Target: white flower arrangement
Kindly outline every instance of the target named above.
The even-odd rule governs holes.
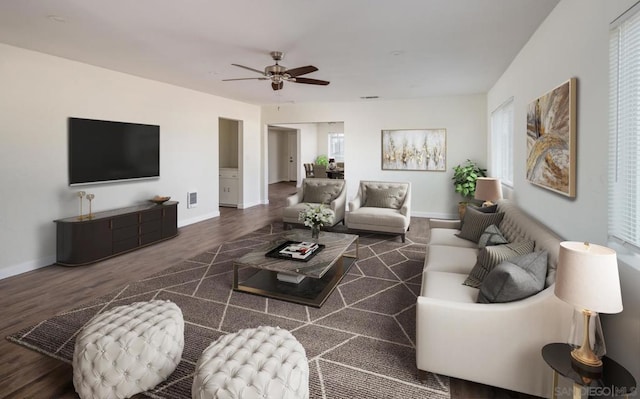
[[[331,219],[333,216],[333,211],[324,205],[323,204],[315,205],[307,204],[307,209],[299,213],[299,220],[304,222],[304,225],[313,228],[318,228],[324,225],[329,224]]]

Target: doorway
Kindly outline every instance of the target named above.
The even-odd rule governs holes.
[[[242,199],[242,146],[241,146],[243,123],[241,121],[223,118],[219,118],[219,166],[219,206],[232,207],[241,207]]]

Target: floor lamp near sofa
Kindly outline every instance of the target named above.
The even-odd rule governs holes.
[[[600,367],[602,363],[601,358],[605,353],[605,347],[598,313],[618,313],[622,311],[622,303],[616,252],[609,248],[589,243],[567,242],[561,242],[556,276],[555,295],[562,300],[572,305],[579,316],[581,320],[575,321],[569,344],[576,346],[581,345],[571,352],[572,359],[582,365],[590,367]]]

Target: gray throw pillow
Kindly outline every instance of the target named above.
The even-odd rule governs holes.
[[[503,244],[508,244],[509,242],[502,234],[498,227],[495,225],[491,225],[485,229],[480,238],[478,242],[478,248],[484,248],[488,246],[491,246]]]
[[[504,213],[483,213],[473,208],[468,207],[466,211],[460,233],[456,234],[458,237],[478,243],[481,236],[485,229],[491,225],[499,225],[504,216]]]
[[[484,279],[494,267],[503,261],[511,259],[519,256],[533,252],[534,248],[534,241],[527,240],[508,244],[484,247],[479,253],[477,257],[477,261],[469,275],[462,284],[476,288],[480,287]]]
[[[366,200],[364,206],[367,207],[389,208],[398,209],[393,205],[398,202],[397,193],[398,189],[382,189],[370,187],[367,187],[366,192]]]
[[[473,209],[483,213],[496,213],[497,211],[497,204],[493,204],[495,205],[485,206],[475,206],[471,205],[471,206]]]
[[[308,203],[318,203],[329,204],[331,197],[331,193],[328,191],[328,187],[311,185],[306,185],[304,188],[303,202]]]
[[[539,292],[544,288],[547,269],[547,260],[548,256],[547,251],[539,251],[517,257],[501,263],[494,268],[486,277],[481,285],[477,301],[479,303],[497,303],[510,302],[526,298]]]

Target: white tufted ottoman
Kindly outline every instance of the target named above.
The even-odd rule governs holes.
[[[305,350],[292,334],[286,330],[275,327],[262,326],[254,329],[246,329],[221,337],[205,349],[197,363],[192,389],[192,399],[220,399],[237,398],[249,399],[254,398],[293,399],[309,397],[308,387],[309,371]]]
[[[169,301],[154,300],[147,302],[139,302],[129,305],[116,307],[98,315],[81,330],[76,339],[73,361],[73,382],[77,393],[82,399],[115,398],[128,398],[138,393],[149,390],[165,379],[173,372],[180,361],[184,345],[184,323],[182,313],[176,304]]]

